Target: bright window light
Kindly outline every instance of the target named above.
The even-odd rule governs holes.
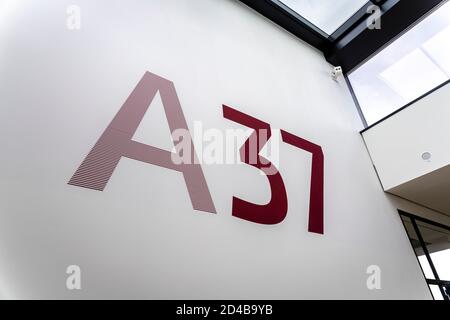
[[[432,293],[434,299],[437,300],[444,300],[444,299],[440,290],[438,286],[436,285],[431,285],[429,286]]]
[[[380,73],[381,79],[387,83],[389,87],[407,101],[411,101],[417,98],[417,93],[426,93],[448,79],[445,73],[420,49],[416,49]]]
[[[447,1],[428,16],[373,57],[348,75],[348,77],[365,119],[368,125],[373,124],[435,88],[450,79],[450,1]]]
[[[431,259],[440,279],[443,280],[450,281],[450,249],[445,249],[447,250],[438,251],[430,254]],[[418,258],[425,276],[426,278],[431,279],[435,279],[434,275],[431,268],[425,255],[418,256]]]
[[[450,281],[450,249],[446,249],[448,250],[444,250],[432,253],[430,255],[439,277],[441,280],[445,280]]]
[[[420,255],[422,256],[418,256],[418,259],[423,271],[425,278],[430,279],[435,279],[434,275],[431,268],[425,255]]]
[[[450,77],[450,60],[449,56],[450,52],[450,26],[449,26],[443,30],[433,37],[428,41],[423,44],[423,48],[429,57],[434,60],[436,64],[440,66],[445,73]]]
[[[330,35],[335,31],[343,24],[354,14],[367,3],[367,0],[287,0],[282,0],[280,1],[326,33]]]

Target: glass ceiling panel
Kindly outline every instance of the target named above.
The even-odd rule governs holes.
[[[354,14],[368,2],[367,0],[282,0],[278,2],[281,2],[310,22],[329,35],[330,35],[342,25]]]
[[[450,2],[448,1],[365,63],[348,75],[354,91],[368,125],[373,124],[450,79]]]

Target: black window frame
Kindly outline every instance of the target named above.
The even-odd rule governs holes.
[[[328,62],[334,66],[341,66],[365,130],[369,127],[366,121],[350,82],[346,76],[366,62],[409,29],[420,21],[448,0],[410,0],[406,1],[396,0],[367,0],[366,4],[356,12],[334,32],[329,35],[295,11],[283,4],[282,0],[238,0],[280,26],[300,39],[308,43],[321,51]],[[381,20],[381,29],[369,29],[368,22],[371,17],[367,9],[372,5],[376,5],[380,8]]]
[[[435,299],[433,294],[431,291],[430,285],[437,285],[445,301],[446,300],[450,300],[450,280],[441,280],[433,262],[416,221],[422,222],[450,231],[450,227],[436,222],[431,220],[426,219],[406,212],[402,210],[398,210],[402,223],[405,229],[405,232],[411,244],[411,247],[423,274],[426,282],[428,286],[432,297]],[[407,230],[403,217],[408,218],[413,226],[414,230],[417,235],[421,248],[423,251],[429,264],[435,279],[428,279],[425,275],[424,271],[421,265]]]
[[[363,63],[415,23],[446,0],[410,0],[406,1],[396,0],[367,0],[366,4],[356,12],[334,32],[329,36],[318,27],[284,4],[279,0],[238,0],[304,41],[319,49],[330,64],[342,67],[344,73],[349,73]],[[376,5],[380,8],[382,28],[378,29],[370,29],[368,24],[371,14],[367,9],[372,5]]]

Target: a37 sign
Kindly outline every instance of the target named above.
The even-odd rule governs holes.
[[[175,163],[171,160],[174,153],[135,141],[132,138],[155,96],[159,92],[164,108],[165,113],[171,132],[181,129],[189,131],[173,82],[147,71],[118,112],[74,174],[67,184],[96,190],[103,191],[122,157],[129,158],[180,172],[184,178],[193,208],[202,212],[217,213],[201,166],[196,159],[195,149],[191,138],[192,160],[187,163]],[[239,150],[241,161],[263,172],[267,177],[271,192],[271,200],[265,205],[252,203],[236,197],[232,198],[232,216],[256,223],[272,225],[282,222],[286,216],[288,208],[287,194],[282,177],[278,169],[273,173],[274,165],[267,159],[258,154],[271,137],[271,128],[269,124],[223,104],[223,117],[255,130]],[[285,131],[281,130],[282,141],[296,147],[312,153],[312,164],[308,232],[324,234],[324,208],[323,204],[324,190],[324,157],[321,147],[304,139]],[[250,148],[251,141],[256,141],[256,148]],[[267,133],[262,136],[261,131]],[[257,161],[250,161],[251,157]],[[269,167],[272,172],[268,172]]]

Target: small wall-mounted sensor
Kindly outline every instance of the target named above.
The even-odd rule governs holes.
[[[337,81],[337,80],[343,73],[342,67],[338,66],[337,66],[332,69],[331,76],[333,80]]]
[[[430,161],[432,156],[430,152],[424,152],[421,157],[423,157],[421,158],[425,161]]]

